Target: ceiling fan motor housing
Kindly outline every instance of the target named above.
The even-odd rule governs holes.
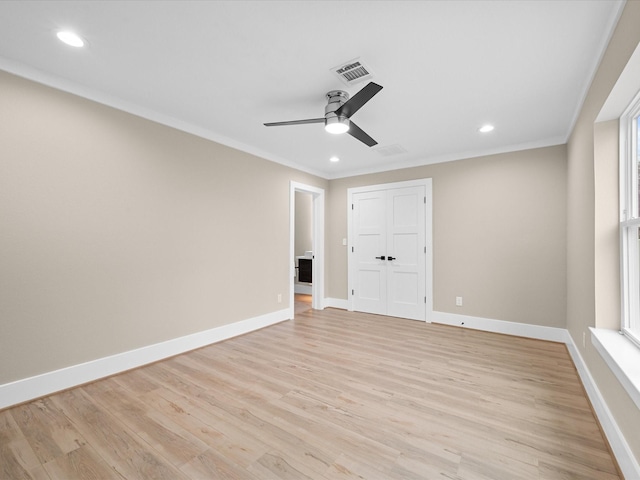
[[[334,112],[340,107],[349,99],[349,95],[347,92],[340,90],[334,90],[327,93],[326,95],[328,102],[325,108],[325,125],[340,123],[349,126],[349,118],[343,115],[339,116]]]

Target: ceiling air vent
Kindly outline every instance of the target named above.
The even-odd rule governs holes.
[[[405,148],[398,144],[394,144],[392,145],[379,147],[374,150],[382,156],[387,157],[408,153]]]
[[[355,59],[331,69],[341,80],[341,81],[347,85],[351,85],[359,83],[369,79],[372,77],[371,70],[358,58]]]

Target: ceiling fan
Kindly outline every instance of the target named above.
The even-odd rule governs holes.
[[[327,93],[326,95],[328,103],[325,109],[325,117],[319,118],[278,122],[264,123],[265,126],[278,126],[295,125],[317,123],[324,123],[326,132],[338,134],[341,133],[348,133],[368,146],[371,147],[378,143],[349,119],[354,114],[366,103],[384,87],[371,82],[350,98],[347,92],[340,90],[334,90]]]

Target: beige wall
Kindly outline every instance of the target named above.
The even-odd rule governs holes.
[[[3,108],[0,118],[0,221],[3,227],[0,239],[0,306],[4,332],[0,339],[0,384],[285,308],[276,302],[278,292],[287,298],[289,180],[327,188],[326,241],[326,296],[346,299],[347,270],[346,253],[346,191],[347,187],[428,177],[434,179],[434,289],[436,310],[542,325],[564,326],[564,214],[565,150],[560,146],[337,180],[328,182],[176,130],[3,73],[0,77]],[[464,307],[454,307],[454,297],[460,295],[465,299]]]
[[[326,188],[326,181],[220,145],[2,72],[0,76],[0,384],[287,308],[289,277],[289,180]],[[285,301],[278,305],[277,294],[282,293]]]
[[[421,178],[433,178],[434,310],[509,321],[565,328],[566,198],[566,150],[563,145],[445,163],[331,181],[327,219],[328,285],[328,297],[347,299],[347,251],[341,242],[347,235],[347,188]],[[463,296],[464,307],[455,307],[455,296]]]
[[[618,161],[605,161],[612,146],[606,146],[606,138],[610,138],[612,125],[594,125],[595,120],[627,62],[640,41],[640,1],[628,1],[595,76],[568,143],[568,162],[567,295],[567,326],[597,385],[636,458],[640,460],[640,436],[637,429],[640,424],[640,412],[590,343],[582,347],[582,335],[596,324],[596,311],[598,326],[619,324],[619,306],[612,306],[619,295],[619,284],[611,270],[610,262],[617,266],[617,246],[611,237],[611,226],[617,222],[617,209],[611,208],[611,195],[617,202],[617,186],[612,179],[617,178]],[[593,143],[600,139],[597,150]]]

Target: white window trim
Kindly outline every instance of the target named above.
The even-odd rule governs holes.
[[[623,319],[620,315],[618,329],[591,328],[591,343],[611,372],[617,379],[636,407],[640,409],[640,349],[625,335],[620,334]],[[619,120],[629,111],[628,105],[636,105],[640,98],[639,88],[640,84],[640,45],[638,45],[609,95],[597,117],[596,122],[603,122],[611,120],[618,120],[621,134],[625,135],[619,144],[621,150],[619,156],[622,163],[622,146],[626,144],[627,130]],[[601,402],[592,400],[616,455],[625,476],[629,478],[640,478],[640,466],[605,402],[599,395],[597,387],[593,381],[596,392],[593,396]],[[620,183],[619,196],[619,206],[627,204],[627,186]],[[619,225],[627,220],[626,213],[619,207]],[[622,303],[624,285],[621,268],[621,289],[620,300]],[[626,172],[627,164],[620,163],[620,174]],[[620,256],[620,267],[624,265],[621,253]],[[591,378],[588,369],[584,378]],[[622,239],[622,230],[620,226],[620,239]]]
[[[619,196],[620,212],[620,249],[621,321],[620,330],[636,347],[640,347],[640,335],[637,327],[633,330],[629,329],[632,315],[640,312],[639,298],[636,292],[640,292],[639,277],[630,273],[629,265],[640,265],[638,246],[630,247],[630,242],[638,242],[638,237],[635,228],[640,226],[640,215],[638,201],[638,179],[637,152],[637,126],[632,130],[634,119],[640,115],[640,93],[639,91],[620,117],[620,166],[620,192]],[[638,217],[632,217],[638,213]]]
[[[633,119],[640,114],[640,91],[620,117],[619,124],[620,134],[619,145],[619,207],[621,314],[619,331],[600,328],[590,328],[592,343],[637,407],[640,408],[640,336],[629,331],[627,327],[632,312],[640,312],[638,276],[630,275],[629,265],[640,265],[640,248],[627,248],[629,242],[639,242],[636,227],[640,227],[640,214],[638,202],[638,193],[632,185],[638,185],[638,168],[636,163],[629,160],[637,156],[636,133],[630,136]],[[638,212],[638,218],[633,218],[634,212]]]
[[[614,330],[591,328],[591,337],[592,343],[629,395],[637,407],[640,409],[640,349],[628,338],[620,332]]]

